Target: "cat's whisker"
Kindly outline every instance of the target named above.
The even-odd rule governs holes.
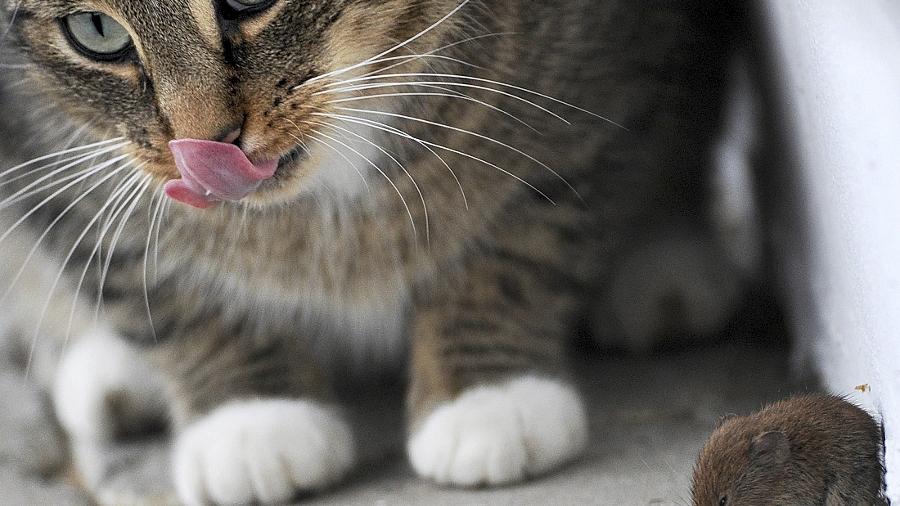
[[[375,65],[382,63],[392,62],[396,62],[384,68],[365,73],[360,77],[375,75],[382,72],[420,60],[425,59],[430,59],[455,63],[459,65],[475,69],[484,70],[484,68],[474,64],[457,58],[444,55],[425,53],[421,54],[416,53],[408,55],[387,57],[367,62],[366,66]]]
[[[54,220],[47,225],[26,256],[20,268],[13,278],[7,289],[0,298],[0,305],[4,302],[13,289],[17,284],[24,272],[27,266],[53,228],[80,202],[111,178],[127,168],[127,164],[115,169],[106,175],[77,197],[65,208],[56,216]]]
[[[166,219],[167,214],[172,204],[172,200],[168,199],[164,199],[163,207],[159,218],[154,236],[154,256],[153,260],[155,281],[158,283],[159,262],[159,249],[161,230],[162,226]]]
[[[410,59],[410,61],[404,61],[390,65],[384,68],[372,71],[361,76],[364,77],[376,75],[413,62],[451,48],[470,42],[490,37],[494,37],[510,35],[517,35],[517,32],[494,32],[470,37],[445,45],[422,54],[416,54],[405,57]],[[466,66],[482,69],[482,67],[463,61],[458,61]]]
[[[7,179],[0,182],[0,188],[43,171],[57,167],[62,164],[76,160],[76,162],[67,166],[68,169],[84,163],[92,162],[97,157],[107,152],[99,153],[80,154],[72,156],[64,157],[58,159],[52,163],[31,169],[23,173]]]
[[[357,138],[372,146],[393,161],[406,175],[410,179],[420,198],[423,207],[426,235],[426,240],[430,245],[430,226],[428,209],[425,198],[418,184],[412,175],[400,161],[396,157],[380,146],[363,136],[356,133],[349,129],[328,123],[318,122],[314,122],[316,124],[338,130]]]
[[[465,152],[436,143],[419,139],[419,141],[432,147],[462,156],[493,168],[525,185],[537,193],[543,198],[555,206],[556,202],[541,190],[521,177],[491,162]],[[327,113],[313,113],[320,115],[337,119],[343,119],[349,122],[365,125],[405,138],[412,138],[411,135],[399,129],[383,123],[353,116]]]
[[[17,0],[13,7],[12,14],[8,17],[7,25],[4,30],[2,34],[0,34],[0,43],[4,42],[9,33],[17,20],[18,13],[21,6],[22,0]]]
[[[372,61],[380,59],[402,48],[407,46],[430,32],[445,22],[470,3],[471,0],[463,0],[460,4],[444,16],[434,23],[413,36],[387,50],[380,53],[361,62],[313,77],[297,87],[308,85],[312,83],[351,71],[364,66],[369,65]]]
[[[399,87],[411,87],[440,86],[450,88],[459,88],[483,91],[500,95],[528,105],[545,113],[570,126],[571,122],[559,114],[554,112],[548,108],[540,105],[533,101],[511,93],[486,86],[467,83],[462,83],[450,81],[390,81],[381,83],[372,83],[356,84],[342,88],[328,90],[324,90],[313,93],[313,95],[328,94],[350,93],[375,89]]]
[[[0,202],[0,210],[8,208],[13,205],[26,200],[41,193],[62,185],[64,190],[72,189],[75,186],[85,181],[92,175],[103,170],[113,163],[123,159],[128,155],[123,155],[111,163],[105,162],[100,165],[91,166],[87,168],[78,170],[23,193],[18,193],[13,199],[12,197]],[[58,196],[60,192],[55,192],[52,196]]]
[[[437,158],[441,163],[449,172],[455,181],[462,197],[465,209],[469,211],[469,205],[467,196],[457,175],[443,157],[422,140],[412,135],[384,124],[383,126],[393,129],[393,132],[388,132],[414,142]],[[351,121],[336,117],[332,118],[345,123]],[[365,126],[374,127],[363,123],[357,123]],[[377,128],[382,131],[386,131],[382,128]]]
[[[463,74],[431,73],[420,72],[418,73],[400,73],[354,78],[343,81],[341,84],[333,83],[326,84],[326,87],[335,87],[358,82],[366,82],[392,78],[447,78],[489,84],[535,96],[583,113],[591,116],[625,130],[629,129],[611,119],[570,103],[546,94],[523,87],[500,81],[480,77],[461,75]],[[551,113],[568,124],[572,124],[558,115]],[[438,84],[448,85],[448,82],[439,82]],[[453,83],[458,85],[463,83]]]
[[[103,205],[84,229],[70,250],[58,275],[57,281],[63,273],[66,266],[77,248],[105,212],[108,207],[117,207],[124,197],[137,183],[141,175],[140,170],[144,163],[133,168],[131,173],[126,175],[113,189]],[[100,230],[93,248],[86,260],[77,284],[75,288],[64,338],[64,347],[68,342],[78,306],[79,297],[88,271],[96,255],[100,259],[97,255],[107,230]],[[123,169],[128,167],[134,161],[130,161]]]
[[[102,302],[103,287],[104,287],[118,242],[124,230],[127,223],[144,195],[152,180],[153,175],[147,174],[131,195],[127,198],[123,208],[127,205],[127,209],[119,222],[111,239],[109,249],[103,269],[98,290],[98,298],[95,306],[94,319],[96,322],[99,318],[99,313]]]
[[[74,254],[78,246],[99,218],[109,201],[95,214],[95,216],[84,229],[65,257],[55,279],[50,288],[35,329],[29,351],[25,369],[25,373],[26,377],[30,375],[30,370],[36,348],[37,340],[55,291],[60,282],[65,271],[66,266]],[[67,331],[64,343],[64,348],[68,338],[68,333]],[[88,262],[91,262],[89,257]]]
[[[344,142],[329,135],[322,132],[317,132],[318,135],[337,143],[347,149],[354,153],[380,173],[391,186],[399,197],[404,207],[409,218],[414,236],[417,236],[417,228],[415,225],[415,221],[410,208],[402,193],[390,177],[376,164],[370,159],[351,146]]]
[[[318,142],[334,151],[346,161],[355,171],[360,177],[368,193],[372,191],[371,190],[367,180],[357,166],[341,151],[326,141],[315,136],[315,133],[306,133],[307,137]],[[294,122],[288,119],[287,121],[291,123],[299,132],[303,133],[302,129]],[[290,133],[288,134],[295,139],[299,143],[303,143],[302,139]],[[308,147],[306,147],[307,153],[311,152]]]
[[[148,207],[148,226],[146,242],[145,241],[142,271],[142,277],[144,301],[145,308],[154,342],[158,342],[158,338],[154,325],[149,297],[148,282],[148,261],[151,242],[153,235],[154,226],[159,216],[165,197],[162,185],[158,187],[151,198],[150,204]]]
[[[374,99],[412,97],[439,97],[459,99],[475,103],[482,106],[504,115],[535,132],[543,136],[543,134],[525,121],[510,113],[498,107],[462,93],[438,86],[428,85],[423,85],[421,87],[441,89],[445,90],[449,93],[423,92],[402,92],[373,94],[332,100],[325,103],[330,105]]]
[[[568,187],[579,199],[583,201],[578,191],[564,178],[555,170],[531,155],[517,148],[506,143],[476,132],[432,121],[401,114],[383,111],[338,107],[337,109],[347,112],[391,117],[415,122],[425,124],[475,137],[505,148],[537,164],[549,172]]]
[[[349,164],[360,177],[363,182],[366,189],[369,194],[371,190],[365,177],[356,165],[343,152],[336,148],[325,140],[318,137],[314,134],[310,133],[311,134],[307,134],[310,139],[314,140],[336,152],[340,156]]]
[[[126,146],[130,142],[124,141],[124,138],[120,137],[119,138],[111,139],[90,144],[62,150],[35,158],[0,172],[0,180],[9,174],[26,167],[52,158],[77,152],[100,148],[102,146],[108,147],[109,144],[120,143],[114,148],[117,149]]]
[[[101,172],[111,165],[127,157],[124,155],[116,159],[111,160],[99,166],[88,169],[82,172],[80,176],[41,201],[24,214],[0,236],[0,242],[4,241],[6,238],[32,215],[51,201],[67,190],[94,174]]]

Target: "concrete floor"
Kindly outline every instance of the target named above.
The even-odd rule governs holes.
[[[414,478],[402,456],[402,434],[399,404],[385,399],[398,397],[388,388],[364,394],[351,409],[363,447],[364,462],[343,486],[320,496],[305,498],[308,504],[448,505],[469,504],[588,504],[621,506],[687,504],[693,458],[720,415],[728,413],[744,413],[797,390],[791,384],[786,350],[777,346],[751,346],[739,339],[711,347],[649,356],[605,355],[593,351],[585,352],[576,360],[584,392],[590,400],[593,446],[583,460],[550,476],[524,485],[492,490],[465,491],[440,488]],[[0,377],[0,399],[4,399],[0,420],[0,505],[89,504],[90,500],[67,481],[61,440],[48,416],[46,397],[18,376],[8,372]],[[103,450],[90,449],[80,452],[82,460],[91,461],[93,479],[103,485],[107,502],[163,504],[172,502],[164,478],[167,471],[166,441],[160,437],[123,443]]]

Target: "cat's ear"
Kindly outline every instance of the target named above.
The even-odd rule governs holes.
[[[753,438],[750,448],[750,452],[751,460],[755,463],[768,466],[780,465],[786,462],[790,457],[791,452],[790,447],[790,443],[785,433],[778,431],[771,431],[760,434]]]

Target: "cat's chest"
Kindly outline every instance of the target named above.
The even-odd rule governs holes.
[[[172,258],[172,274],[190,284],[196,293],[208,294],[234,318],[249,317],[276,333],[297,333],[309,339],[327,355],[349,355],[351,359],[379,362],[394,361],[403,347],[403,337],[415,270],[396,236],[367,233],[368,228],[357,231],[334,227],[285,227],[246,234],[231,244],[206,244],[196,240],[194,246]],[[188,241],[190,234],[187,230],[181,241]]]

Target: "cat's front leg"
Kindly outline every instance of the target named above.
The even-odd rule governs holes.
[[[349,427],[338,410],[327,402],[322,378],[298,340],[273,338],[247,331],[242,324],[228,325],[199,318],[180,335],[173,336],[154,353],[174,379],[176,435],[173,448],[172,474],[179,500],[187,504],[217,504],[284,503],[299,493],[320,490],[340,480],[352,466],[355,456],[354,441]]]
[[[557,267],[522,257],[518,262],[513,251],[500,255],[479,257],[469,269],[463,282],[444,289],[416,314],[412,329],[413,349],[411,389],[409,395],[410,433],[407,452],[416,473],[442,484],[461,486],[498,485],[519,481],[552,470],[572,460],[582,452],[588,439],[585,408],[575,388],[565,380],[563,318],[572,302],[560,280],[551,274]]]

